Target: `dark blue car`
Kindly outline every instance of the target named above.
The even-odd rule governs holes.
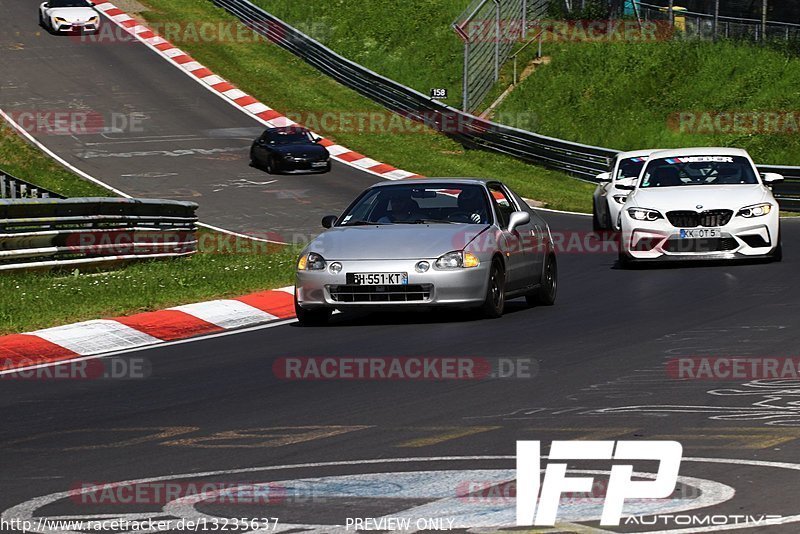
[[[330,155],[328,151],[310,131],[304,128],[295,126],[268,128],[252,144],[250,155],[251,163],[254,167],[262,168],[271,174],[278,173],[325,173],[331,170]]]

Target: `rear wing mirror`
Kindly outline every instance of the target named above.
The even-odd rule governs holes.
[[[762,176],[763,182],[767,185],[771,185],[782,182],[786,179],[783,175],[776,173],[763,173]]]
[[[612,179],[611,173],[607,172],[606,172],[596,175],[596,180],[600,183],[609,183],[613,180]]]
[[[616,181],[615,188],[622,190],[635,190],[638,178],[625,178]]]

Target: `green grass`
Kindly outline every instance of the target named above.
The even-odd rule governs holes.
[[[84,320],[125,315],[199,301],[240,295],[256,291],[285,286],[292,284],[297,248],[284,247],[278,250],[268,249],[262,252],[229,254],[201,253],[188,258],[134,263],[110,272],[38,273],[15,273],[0,276],[0,334],[22,332]]]
[[[331,48],[338,53],[376,72],[428,95],[431,88],[448,88],[448,104],[460,106],[463,44],[450,25],[468,6],[470,0],[338,0],[334,2],[313,2],[293,0],[254,0],[256,4]]]
[[[513,92],[500,107],[501,113],[536,112],[539,133],[590,144],[625,150],[654,147],[709,146],[733,146],[747,149],[757,162],[768,164],[800,164],[800,138],[799,134],[717,134],[680,132],[673,117],[682,112],[797,111],[800,107],[800,58],[791,58],[775,50],[746,44],[674,41],[657,43],[550,43],[544,52],[553,57],[550,65],[539,69]]]
[[[0,169],[18,178],[63,195],[76,197],[87,196],[114,196],[113,193],[74,174],[58,164],[49,157],[32,146],[0,118]]]
[[[591,209],[592,185],[507,157],[482,151],[466,150],[459,144],[430,130],[413,133],[375,132],[346,128],[331,132],[320,132],[335,141],[370,157],[410,171],[429,176],[495,177],[504,181],[524,196],[545,202],[551,208],[586,212]],[[340,114],[380,112],[384,110],[367,99],[342,86],[277,46],[251,39],[204,42],[197,39],[177,39],[173,42],[202,63],[275,109],[291,117],[313,115],[318,117],[327,113]],[[188,23],[223,21],[235,23],[236,19],[206,0],[146,0],[150,10],[141,14],[148,20],[161,23],[174,22]],[[418,71],[435,71],[428,63]],[[377,20],[364,18],[364,23],[377,24]],[[448,14],[440,20],[451,20]],[[321,10],[327,4],[319,4]]]

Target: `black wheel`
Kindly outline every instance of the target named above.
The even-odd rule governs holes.
[[[490,270],[486,296],[483,304],[480,309],[481,315],[485,318],[498,318],[502,316],[504,310],[505,300],[504,289],[505,291],[505,280],[504,269],[498,260],[494,260]]]
[[[526,296],[526,301],[530,306],[539,305],[552,306],[555,302],[557,294],[558,280],[558,275],[557,260],[555,254],[550,254],[547,258],[543,270],[539,286],[531,293]]]
[[[596,204],[594,204],[593,207],[592,221],[593,223],[593,231],[598,232],[602,230],[603,228],[601,224],[600,220],[598,216]]]
[[[327,324],[332,314],[332,310],[326,308],[316,309],[304,309],[298,304],[296,295],[294,301],[296,317],[300,326],[323,326]]]
[[[274,158],[271,156],[267,159],[265,169],[268,174],[274,174],[276,169],[275,167]]]
[[[250,160],[250,166],[255,168],[259,168],[260,166],[259,162],[253,150],[252,151],[251,149],[249,158]]]
[[[332,168],[332,164],[329,160],[325,169],[325,172],[331,172]]]
[[[783,256],[783,252],[782,241],[779,233],[778,238],[778,244],[774,251],[770,254],[770,258],[771,262],[782,262]]]

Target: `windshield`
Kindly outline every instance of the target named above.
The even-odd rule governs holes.
[[[651,161],[647,166],[640,185],[641,188],[711,185],[758,184],[758,179],[748,159],[743,157],[733,156],[691,156],[693,157],[667,158]]]
[[[615,180],[619,180],[629,178],[638,178],[647,160],[647,157],[634,157],[632,158],[628,158],[621,160],[618,166],[617,175],[615,176]]]
[[[278,130],[267,132],[266,137],[269,141],[279,145],[286,144],[303,144],[312,143],[313,139],[310,133],[307,130],[291,129],[285,130]]]
[[[415,185],[398,185],[376,187],[369,190],[351,206],[341,219],[340,226],[352,226],[368,224],[410,224],[433,223],[490,224],[491,219],[487,195],[484,188],[478,185],[447,184]]]
[[[92,7],[86,0],[50,0],[48,3],[49,7],[53,8],[70,7]]]

